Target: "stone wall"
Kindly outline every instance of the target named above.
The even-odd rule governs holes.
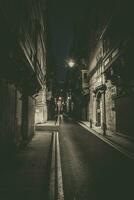
[[[106,125],[107,131],[110,131],[115,132],[116,130],[116,116],[115,105],[114,101],[115,103],[113,96],[114,94],[113,93],[115,86],[113,86],[110,82],[109,80],[106,84],[107,85],[106,96],[105,94],[106,104]]]
[[[35,123],[43,123],[47,121],[47,111],[46,96],[46,92],[45,88],[41,90],[40,91],[36,99],[36,106],[35,119]]]

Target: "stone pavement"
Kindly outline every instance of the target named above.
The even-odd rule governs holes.
[[[86,121],[82,121],[78,124],[83,125],[84,125],[86,129],[87,129],[91,132],[97,136],[101,139],[107,142],[109,142],[109,144],[110,144],[118,150],[124,154],[128,157],[134,160],[134,140],[131,140],[118,134],[113,133],[109,132],[105,135],[107,136],[103,136],[101,129],[97,128],[90,128],[90,122]]]
[[[48,165],[50,157],[50,149],[52,132],[50,131],[38,131],[33,138],[29,144],[22,150],[18,153],[14,162],[10,167],[10,162],[9,165],[4,169],[0,170],[0,199],[3,200],[13,200],[11,199],[18,200],[40,200],[47,199],[48,186],[49,182],[49,175],[48,171],[49,169]]]

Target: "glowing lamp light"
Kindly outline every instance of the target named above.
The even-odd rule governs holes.
[[[69,67],[71,67],[72,68],[75,64],[76,63],[72,60],[71,59],[68,63]]]
[[[62,100],[62,97],[57,98],[60,100]]]

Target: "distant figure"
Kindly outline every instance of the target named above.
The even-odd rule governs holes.
[[[58,120],[58,114],[56,114],[54,118],[55,120],[55,126],[57,124]]]
[[[59,118],[60,122],[63,120],[63,114],[60,114]]]

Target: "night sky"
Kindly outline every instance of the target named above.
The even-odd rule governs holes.
[[[49,28],[51,39],[51,46],[53,55],[56,63],[57,69],[57,80],[60,81],[64,81],[67,69],[65,66],[65,60],[68,58],[74,35],[74,27],[77,21],[77,23],[88,11],[88,7],[90,0],[49,0],[48,8],[49,14],[48,13],[49,21]]]
[[[103,10],[105,14],[104,15],[111,12],[112,7],[116,7],[118,1],[119,2],[121,1],[119,0],[48,0],[48,17],[49,31],[51,43],[51,50],[54,58],[56,70],[57,71],[56,78],[59,81],[64,81],[66,76],[67,68],[65,65],[66,61],[66,59],[68,59],[70,55],[70,51],[73,45],[74,40],[78,35],[76,42],[82,45],[83,45],[83,47],[79,45],[78,46],[78,52],[81,47],[86,50],[82,52],[84,56],[86,52],[88,54],[91,53],[87,51],[88,43],[90,29],[92,29],[92,21],[95,22],[95,27],[93,24],[95,31],[96,31],[98,24],[97,20],[91,18],[99,17],[98,11],[101,9]],[[79,37],[78,33],[80,33]]]

